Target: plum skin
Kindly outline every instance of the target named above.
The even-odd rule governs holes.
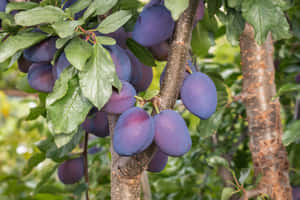
[[[197,116],[201,119],[207,119],[216,111],[217,103],[217,91],[214,83],[207,75],[200,72],[196,72],[185,78],[180,92],[182,101],[185,107],[192,113]]]
[[[51,64],[47,63],[35,63],[31,65],[28,72],[28,82],[31,87],[36,90],[41,92],[45,92],[47,93],[52,92],[53,87],[55,82],[52,73],[52,68]]]
[[[106,47],[110,53],[112,59],[115,65],[116,71],[117,74],[120,80],[129,81],[131,77],[132,69],[131,63],[129,58],[124,49],[123,49],[117,45],[113,45],[115,46],[108,46]]]
[[[147,47],[155,45],[160,43],[168,39],[172,36],[175,25],[175,24],[174,20],[173,20],[170,12],[164,6],[160,5],[156,5],[145,9],[141,12],[135,25],[132,34],[132,38],[136,41],[142,45]]]
[[[148,165],[147,171],[154,172],[161,172],[165,167],[168,161],[168,156],[161,151],[159,149],[155,154],[152,159]]]
[[[189,131],[184,120],[176,111],[170,110],[165,110],[154,116],[155,131],[155,135],[154,140],[159,149],[168,156],[172,156],[176,157],[181,156],[188,152],[191,147],[192,143],[191,138],[189,134]]]
[[[115,151],[121,156],[131,156],[141,152],[147,148],[152,143],[154,136],[154,125],[152,117],[146,112],[143,109],[136,107],[129,109],[120,116],[117,122],[114,130],[113,141],[113,146]]]
[[[111,96],[109,100],[102,109],[102,111],[115,114],[120,114],[124,112],[130,108],[133,107],[136,101],[135,97],[136,95],[136,91],[133,86],[129,83],[125,81],[122,81],[122,88],[119,94],[117,91],[113,91]]]
[[[59,57],[57,61],[53,67],[52,73],[53,71],[53,76],[55,80],[59,79],[59,77],[63,70],[69,66],[70,64],[66,57],[65,53],[63,52]]]
[[[85,121],[81,124],[81,127],[88,133],[90,133],[98,137],[105,137],[109,135],[109,130],[107,114],[105,112],[99,111],[94,114],[96,115],[91,118],[87,117]]]
[[[79,181],[84,175],[84,158],[82,157],[74,159],[64,161],[58,168],[58,176],[60,181],[64,184],[73,184]]]

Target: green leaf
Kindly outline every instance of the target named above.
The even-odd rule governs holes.
[[[279,89],[275,97],[274,98],[282,95],[286,93],[296,91],[300,91],[300,85],[298,84],[292,83],[289,83],[282,85]]]
[[[100,110],[106,103],[109,99],[112,93],[112,85],[116,77],[115,67],[108,51],[99,44],[93,45],[93,54],[86,65],[86,66],[79,74],[80,82],[80,86],[82,90],[84,96],[92,102],[94,106],[95,106]]]
[[[75,69],[71,67],[67,67],[60,75],[58,80],[56,80],[53,90],[53,92],[48,95],[46,101],[46,106],[50,106],[51,105],[57,101],[63,98],[67,93],[69,89],[69,85],[68,82],[76,75],[76,71]]]
[[[246,21],[250,23],[254,27],[255,31],[255,39],[258,44],[262,44],[265,40],[269,31],[273,32],[272,33],[272,38],[275,40],[285,39],[291,37],[291,35],[289,32],[289,25],[282,10],[277,6],[275,6],[272,0],[263,0],[265,1],[257,0],[250,0],[246,1],[243,1],[242,6],[242,14]]]
[[[31,156],[22,172],[24,176],[28,175],[32,170],[32,169],[45,160],[45,154],[43,153],[36,153]]]
[[[230,187],[225,187],[222,192],[221,199],[222,200],[229,200],[230,198],[234,193],[234,189]]]
[[[39,150],[44,153],[47,153],[49,150],[49,152],[54,150],[58,148],[57,147],[54,141],[54,137],[51,135],[50,135],[47,137],[48,138],[41,141],[39,141],[36,145]]]
[[[239,45],[239,42],[240,36],[244,29],[245,23],[245,22],[240,12],[233,11],[229,11],[227,15],[226,31],[226,35],[227,39],[231,44],[232,45]]]
[[[8,37],[5,41],[0,43],[0,63],[4,62],[6,60],[12,56],[20,50],[22,50],[35,44],[46,38],[46,35],[42,34],[43,33],[31,32],[27,32],[16,35]]]
[[[60,38],[56,40],[56,48],[59,49],[66,45],[72,38],[74,36],[70,36],[65,38]]]
[[[225,108],[222,108],[218,110],[208,119],[206,120],[201,120],[198,129],[202,138],[206,138],[211,136],[211,135],[215,134],[222,122],[222,120],[225,110]]]
[[[248,177],[249,177],[251,170],[251,168],[244,168],[242,169],[241,169],[239,181],[241,185],[243,185]]]
[[[24,119],[27,120],[33,120],[37,119],[40,115],[44,115],[46,112],[46,108],[43,106],[36,106],[38,107],[31,108],[30,111],[29,115]]]
[[[92,106],[90,102],[84,97],[83,97],[81,89],[80,89],[77,77],[73,77],[68,83],[68,91],[64,97],[47,106],[48,121],[50,126],[50,130],[54,133],[70,133],[76,130],[79,125],[84,121],[88,113]]]
[[[300,130],[299,132],[300,126],[300,120],[295,120],[297,121],[294,121],[288,126],[284,132],[282,140],[283,140],[284,147],[285,146],[287,146],[296,141],[300,138]]]
[[[211,16],[213,16],[222,5],[222,1],[218,0],[210,0],[207,2],[208,6],[207,11],[208,9],[208,14]]]
[[[207,159],[208,165],[212,166],[213,167],[219,166],[219,165],[223,166],[227,168],[229,167],[228,161],[224,158],[220,156],[212,156],[208,158]]]
[[[97,42],[98,42],[103,45],[115,45],[116,43],[115,39],[107,36],[98,36],[97,38]]]
[[[52,27],[56,32],[60,38],[64,38],[70,36],[72,36],[75,31],[76,27],[82,25],[83,23],[83,21],[59,21],[52,25]]]
[[[109,11],[118,1],[116,0],[94,0],[87,9],[84,14],[83,19],[87,19],[89,16],[94,15],[102,15]]]
[[[39,7],[26,11],[21,12],[15,15],[15,18],[16,24],[24,26],[31,26],[46,23],[50,23],[50,24],[61,21],[67,16],[65,14],[60,8],[56,7],[50,6],[47,6],[43,7]]]
[[[126,43],[128,47],[134,55],[138,58],[140,62],[147,66],[152,67],[152,66],[156,66],[154,57],[153,56],[149,50],[132,39],[130,38],[128,38],[126,42]]]
[[[207,30],[204,28],[202,24],[198,23],[194,29],[193,28],[192,37],[191,45],[193,53],[199,57],[203,58],[204,57],[208,54],[208,51],[211,46],[211,42],[209,38],[209,34]]]
[[[97,28],[98,31],[104,34],[108,34],[109,33],[114,32],[117,30],[127,22],[132,16],[131,12],[129,11],[121,10],[110,15],[101,22]]]
[[[21,56],[22,55],[22,51],[20,51],[15,54],[9,59],[5,62],[4,63],[0,63],[0,69],[1,71],[5,71],[7,70],[14,65]]]
[[[228,7],[233,8],[235,8],[237,10],[241,10],[242,0],[228,0]]]
[[[74,3],[68,8],[66,9],[69,9],[72,14],[73,15],[82,10],[83,10],[89,6],[92,1],[93,0],[76,0],[78,1],[74,1],[76,2]]]
[[[46,156],[55,160],[58,159],[62,158],[66,156],[79,144],[84,133],[83,129],[79,128],[78,130],[73,132],[64,138],[64,142],[65,144],[56,149],[54,149],[50,151],[47,152]],[[56,135],[55,136],[55,137],[60,136],[60,134]],[[56,140],[57,142],[61,142],[62,141]]]
[[[93,52],[92,51],[92,46],[85,41],[77,37],[71,40],[71,41],[66,47],[64,51],[65,51],[66,57],[71,64],[77,69],[79,70],[83,70],[86,66],[86,63],[87,61],[91,56]]]
[[[158,90],[147,90],[144,96],[142,97],[146,100],[150,100],[154,97],[158,95],[160,91]]]
[[[51,163],[52,164],[49,164],[46,168],[46,169],[43,173],[43,175],[39,182],[35,188],[34,192],[35,194],[38,193],[38,192],[44,184],[46,184],[54,173],[58,167],[58,164],[55,165]]]
[[[165,0],[164,2],[167,9],[170,10],[172,17],[175,21],[179,18],[182,13],[187,9],[189,4],[189,0],[182,0],[178,1],[170,0]]]
[[[7,14],[8,13],[9,13],[14,10],[25,10],[32,9],[39,6],[39,4],[34,2],[10,2],[12,3],[8,3],[5,10]]]

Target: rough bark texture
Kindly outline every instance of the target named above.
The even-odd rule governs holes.
[[[288,173],[289,165],[287,157],[287,153],[282,143],[282,130],[280,116],[280,103],[278,99],[272,99],[276,93],[276,87],[274,81],[273,50],[274,52],[271,34],[269,34],[264,44],[259,45],[255,42],[254,35],[254,30],[251,25],[246,24],[240,43],[241,50],[243,78],[243,100],[246,106],[248,122],[248,132],[250,139],[249,145],[251,150],[254,169],[256,175],[261,174],[262,177],[256,191],[249,191],[248,197],[262,193],[267,193],[273,200],[292,200],[291,190]],[[247,191],[244,198],[247,199]]]
[[[119,172],[118,174],[118,169],[116,169],[115,165],[121,157],[114,151],[112,143],[111,144],[111,149],[110,147],[112,161],[111,159],[111,200],[139,200],[140,198],[140,175],[128,177],[120,176]],[[114,115],[109,115],[108,118],[109,122],[110,136],[112,138],[114,133],[114,129],[118,116]]]
[[[172,109],[175,103],[184,78],[185,66],[187,62],[188,54],[192,33],[194,17],[198,6],[199,0],[190,0],[189,7],[180,17],[177,23],[173,41],[172,42],[170,52],[168,57],[168,61],[166,73],[163,82],[158,103],[160,110]],[[112,200],[120,200],[118,199],[127,200],[135,200],[140,199],[140,180],[141,176],[157,150],[156,146],[153,142],[145,151],[137,155],[130,157],[120,157],[112,150],[111,182],[112,190],[111,192]],[[116,120],[113,116],[109,116],[111,134],[113,131],[114,124]]]
[[[145,171],[142,173],[141,182],[142,189],[143,195],[143,200],[150,200],[152,199],[151,188],[150,188],[148,176],[147,171]]]

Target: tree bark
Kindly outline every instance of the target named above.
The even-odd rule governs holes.
[[[248,134],[250,138],[249,146],[252,154],[253,165],[256,175],[261,175],[260,183],[256,189],[258,195],[262,193],[268,194],[273,200],[292,200],[291,190],[288,173],[289,167],[286,150],[282,142],[282,129],[280,117],[280,103],[278,98],[273,99],[276,93],[276,88],[274,80],[273,52],[274,50],[270,32],[264,44],[258,45],[254,38],[254,29],[250,24],[246,24],[240,39],[241,56],[242,60],[243,82],[243,101],[246,107],[248,122]],[[247,199],[247,193],[246,197],[243,199]]]
[[[167,68],[158,100],[159,110],[172,109],[175,103],[184,78],[185,66],[187,62],[188,55],[192,33],[194,18],[199,1],[200,0],[190,0],[189,6],[186,10],[180,17],[177,23],[173,41],[172,42],[168,58]],[[111,177],[111,183],[112,191],[111,189],[112,200],[120,200],[118,199],[127,200],[140,200],[140,179],[143,172],[147,167],[157,150],[155,143],[152,143],[145,151],[131,157],[120,157],[111,149],[112,154]],[[109,116],[111,134],[113,129],[116,118]]]
[[[152,198],[151,189],[149,184],[149,180],[148,176],[147,171],[144,171],[142,174],[141,180],[141,184],[143,193],[143,200],[151,200]]]

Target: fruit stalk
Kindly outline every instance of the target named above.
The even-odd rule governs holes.
[[[185,66],[187,62],[193,26],[195,15],[199,2],[199,0],[190,0],[189,6],[185,12],[180,17],[177,23],[173,41],[172,42],[165,76],[163,80],[161,92],[160,91],[159,107],[161,111],[167,109],[172,109],[175,103],[184,78]],[[143,172],[147,167],[157,150],[156,146],[153,142],[146,150],[132,157],[121,157],[116,154],[112,148],[111,149],[112,158],[111,173],[111,199],[114,200],[125,199],[136,200],[140,199],[140,179]],[[109,121],[110,133],[112,137],[114,127],[118,116],[109,115]]]
[[[250,138],[249,146],[251,151],[254,169],[256,177],[259,173],[262,177],[256,189],[250,191],[246,191],[242,199],[247,199],[259,195],[263,193],[269,195],[271,199],[278,200],[284,199],[288,200],[292,200],[291,190],[288,173],[289,167],[286,150],[282,142],[282,129],[280,117],[280,103],[278,98],[272,99],[276,94],[276,88],[274,80],[274,74],[273,53],[274,49],[272,41],[272,37],[270,32],[265,42],[259,46],[255,41],[254,35],[255,33],[253,28],[250,24],[246,24],[240,39],[241,56],[242,60],[243,82],[243,102],[246,106],[248,122],[248,134]]]

